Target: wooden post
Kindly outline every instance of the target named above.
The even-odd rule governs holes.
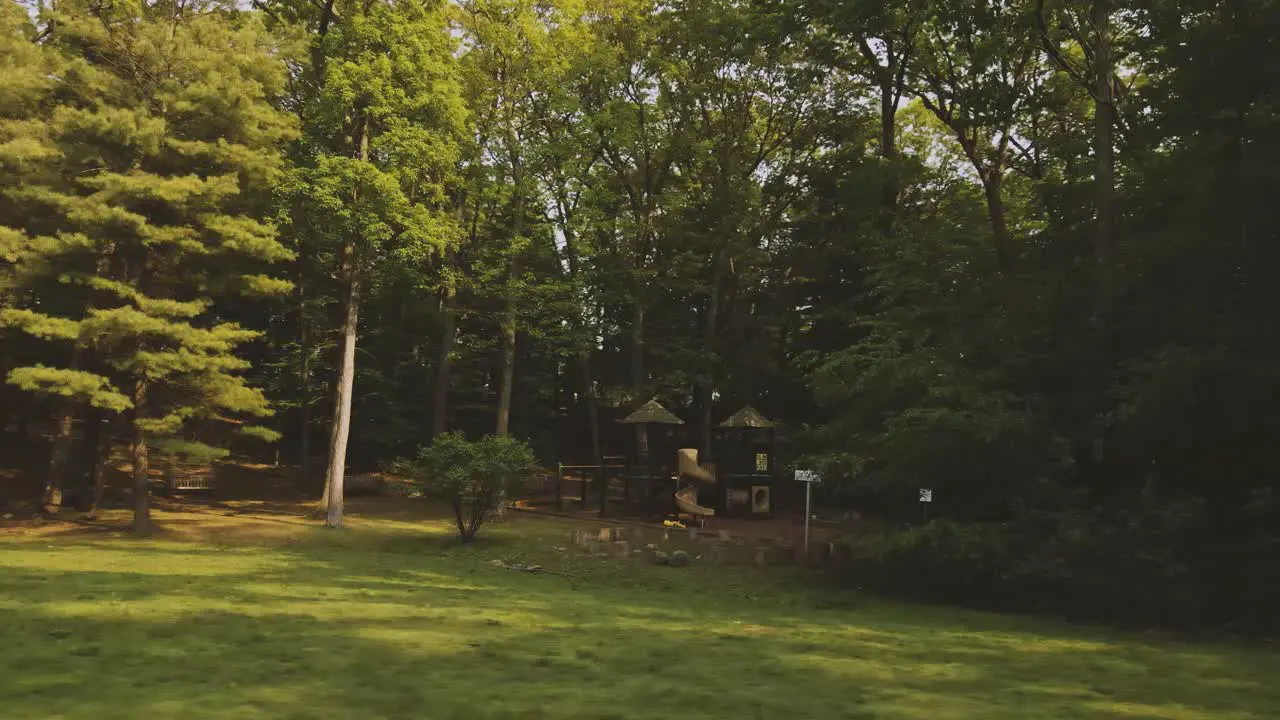
[[[603,463],[599,463],[595,468],[596,481],[599,486],[600,502],[599,514],[602,518],[606,515],[607,509],[608,483],[604,471]]]

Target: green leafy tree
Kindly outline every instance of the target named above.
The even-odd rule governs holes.
[[[442,9],[434,5],[382,2],[329,2],[321,10],[311,38],[311,84],[303,96],[304,135],[299,168],[289,178],[283,192],[287,199],[289,232],[303,249],[330,250],[338,257],[341,289],[340,356],[323,505],[329,526],[342,526],[344,477],[356,370],[356,348],[362,293],[382,259],[424,266],[456,240],[457,226],[445,194],[458,160],[458,137],[466,116],[453,59],[454,45]]]
[[[573,112],[567,85],[572,82],[590,33],[582,19],[583,7],[579,2],[484,1],[460,3],[461,28],[471,40],[462,61],[468,81],[468,99],[474,110],[482,162],[494,169],[493,183],[505,198],[501,212],[493,214],[496,256],[506,275],[495,284],[502,288],[501,310],[497,321],[502,349],[498,377],[496,433],[500,435],[509,431],[519,325],[531,325],[548,289],[559,281],[560,272],[546,273],[546,269],[559,267],[559,261],[539,264],[538,259],[558,254],[548,236],[529,232],[530,221],[546,219],[548,205],[563,197],[566,167],[554,168],[549,164],[564,158],[549,147],[552,142],[564,142],[564,125],[555,123]],[[538,183],[554,175],[554,189]],[[521,308],[532,308],[536,312],[521,312]],[[562,153],[570,150],[562,144]]]
[[[920,40],[916,52],[914,92],[923,104],[948,128],[977,177],[985,197],[996,264],[1003,273],[1011,272],[1017,252],[1007,213],[1006,179],[1015,158],[1031,155],[1034,150],[1026,145],[1022,125],[1029,108],[1037,102],[1038,82],[1043,75],[1042,54],[1031,29],[1029,6],[1022,0],[946,0],[935,5],[919,32]]]

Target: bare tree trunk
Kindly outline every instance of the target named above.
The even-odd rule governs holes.
[[[644,357],[644,328],[645,314],[644,309],[639,300],[633,300],[632,309],[631,338],[631,375],[632,385],[637,402],[641,402],[645,399],[641,395],[645,386]],[[635,424],[634,429],[637,462],[648,462],[649,448],[647,428],[646,424]]]
[[[514,375],[514,369],[516,346],[516,327],[515,286],[519,271],[519,262],[517,258],[511,258],[504,302],[505,306],[500,328],[502,352],[499,376],[499,392],[495,433],[500,436],[508,435],[509,430],[510,415]]]
[[[1095,154],[1097,165],[1095,179],[1096,203],[1096,258],[1097,266],[1095,315],[1104,335],[1108,335],[1114,290],[1114,115],[1112,33],[1109,0],[1095,0],[1093,5],[1095,34]]]
[[[312,478],[310,398],[311,378],[310,366],[311,352],[311,339],[305,290],[306,282],[303,253],[299,253],[298,286],[299,357],[298,364],[301,399],[298,419],[300,436],[299,443],[301,482],[303,487],[310,489]]]
[[[722,251],[717,254],[714,263],[713,277],[710,287],[707,311],[704,318],[703,335],[703,351],[707,358],[711,376],[705,379],[701,388],[700,410],[701,414],[699,450],[702,458],[712,459],[712,450],[711,446],[714,394],[714,369],[717,365],[716,358],[715,343],[721,300],[721,290],[728,265],[726,253]]]
[[[355,355],[357,339],[361,273],[354,238],[346,237],[342,247],[342,272],[345,289],[345,310],[342,331],[342,354],[339,375],[335,390],[335,400],[324,495],[321,506],[326,516],[326,526],[339,529],[343,524],[346,454],[349,437],[355,373]],[[357,159],[368,163],[369,155],[369,120],[366,114],[358,120],[354,137]],[[358,189],[352,199],[359,203]]]
[[[898,177],[896,141],[896,113],[899,102],[906,87],[906,75],[912,48],[912,30],[908,22],[897,33],[881,39],[885,65],[880,65],[880,54],[873,48],[869,37],[862,37],[859,47],[870,70],[869,74],[879,93],[880,127],[879,156],[883,161],[883,178],[881,184],[881,203],[880,228],[882,235],[888,237],[892,233],[897,213],[898,191]]]
[[[898,197],[896,135],[896,115],[898,94],[893,81],[895,69],[892,64],[885,71],[880,82],[880,156],[884,163],[883,171],[885,175],[881,187],[881,233],[888,238],[892,233],[896,217]]]
[[[590,442],[592,462],[600,465],[603,461],[602,456],[599,417],[598,400],[595,389],[590,352],[585,350],[579,352],[579,363],[584,392],[584,402],[588,416]]]
[[[66,472],[71,451],[74,404],[71,400],[63,403],[58,417],[55,436],[52,444],[50,462],[45,481],[42,497],[42,507],[44,512],[51,515],[58,513],[61,509]]]
[[[441,302],[443,313],[435,382],[433,417],[431,436],[433,438],[444,432],[446,428],[449,389],[450,385],[451,358],[456,335],[457,287],[455,278],[451,276],[446,281]]]
[[[1003,178],[1002,169],[998,167],[993,167],[987,172],[983,173],[982,181],[986,203],[992,229],[998,269],[1003,273],[1007,273],[1011,268],[1010,244],[1002,192],[1002,182]]]
[[[447,425],[448,400],[450,389],[453,349],[456,342],[457,330],[458,298],[457,273],[460,269],[460,262],[456,254],[449,257],[452,265],[446,278],[441,301],[443,313],[435,386],[432,429],[431,438],[445,432]],[[476,244],[479,230],[480,204],[477,200],[470,222],[469,238],[472,246]],[[461,221],[465,226],[467,205],[465,198],[460,209]]]
[[[140,378],[135,380],[133,399],[134,408],[132,450],[132,460],[134,480],[134,502],[133,531],[141,536],[151,533],[149,459],[146,434],[140,422],[146,419],[147,382]]]
[[[596,394],[589,346],[583,346],[578,353],[578,362],[583,391],[583,398],[588,417],[591,454],[591,462],[598,465],[603,463],[599,417],[598,399]],[[578,251],[575,234],[570,226],[568,204],[564,198],[558,198],[564,239],[565,257],[567,261],[569,278],[575,285],[579,278]],[[572,321],[574,330],[583,335],[593,332],[593,326],[578,314]],[[579,340],[588,340],[584,336]],[[557,267],[562,267],[558,262]]]
[[[111,428],[100,411],[90,410],[86,420],[89,426],[86,432],[86,452],[91,470],[92,499],[86,515],[90,519],[95,519],[102,506],[105,493],[106,466],[109,459],[111,443]]]
[[[496,424],[496,435],[508,435],[509,427],[516,344],[516,335],[514,315],[514,300],[509,297],[507,301],[508,307],[501,327],[502,345],[502,361],[499,380],[499,393]]]
[[[354,379],[360,293],[360,275],[357,258],[352,242],[348,241],[343,247],[343,271],[346,287],[345,316],[343,326],[342,353],[340,371],[335,394],[335,404],[326,477],[325,509],[327,526],[337,528],[343,525],[344,496],[343,489],[345,475],[346,453],[349,436]]]
[[[508,277],[504,303],[505,307],[501,326],[502,358],[499,381],[499,394],[496,424],[496,435],[508,435],[510,417],[516,347],[516,288],[520,273],[520,262],[519,255],[523,250],[522,243],[524,219],[524,201],[521,166],[518,160],[513,163],[513,180],[515,187],[513,233],[513,244],[515,253],[510,260]]]

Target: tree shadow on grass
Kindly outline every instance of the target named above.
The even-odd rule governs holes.
[[[690,668],[690,638],[671,633],[573,634],[563,630],[544,630],[509,619],[511,604],[499,598],[478,602],[433,592],[427,614],[416,612],[407,600],[393,617],[317,616],[335,610],[323,599],[273,598],[243,612],[192,609],[191,614],[153,607],[128,609],[128,600],[113,600],[111,607],[48,602],[6,607],[10,622],[1,634],[7,650],[0,682],[7,718],[270,717],[326,718],[669,717],[701,706],[715,716],[758,717],[763,709],[785,709],[763,691],[735,692],[743,680]],[[814,716],[857,717],[858,699],[848,686],[837,695],[814,685],[806,694],[829,710]],[[58,573],[19,579],[8,569],[0,575],[7,590],[40,579],[65,588],[76,583]],[[139,583],[157,578],[125,575],[109,583],[115,598],[127,598]],[[817,675],[797,673],[785,681],[792,687],[827,683]],[[554,614],[554,609],[534,604],[533,610]],[[104,583],[101,572],[89,580]]]
[[[600,614],[586,619],[552,603],[539,606],[549,627],[526,626],[500,619],[510,606],[495,593],[486,599],[454,601],[434,593],[428,614],[419,614],[407,600],[393,617],[324,615],[325,598],[259,600],[255,612],[129,613],[113,607],[74,613],[56,606],[8,608],[6,667],[0,682],[8,718],[266,717],[295,718],[468,718],[547,717],[595,718],[748,717],[863,718],[1242,717],[1221,694],[1214,703],[1186,702],[1194,687],[1166,695],[1169,688],[1151,687],[1145,697],[1129,688],[1095,688],[1063,670],[1072,653],[1040,666],[1023,650],[973,655],[974,639],[917,646],[919,627],[866,633],[856,642],[819,623],[810,639],[800,643],[784,633],[700,631],[696,615],[687,623],[616,624]],[[644,603],[620,609],[623,615],[642,616],[652,610]],[[1095,675],[1121,687],[1126,681],[1112,670]],[[142,581],[139,576],[116,577],[116,587]]]
[[[511,536],[463,549],[446,538],[336,533],[266,549],[96,539],[62,543],[45,553],[43,542],[12,544],[18,555],[0,555],[0,648],[0,690],[6,718],[269,717],[275,718],[526,717],[617,718],[723,717],[728,718],[1167,718],[1178,720],[1265,718],[1280,702],[1273,680],[1280,672],[1277,655],[1253,649],[1160,642],[996,615],[872,603],[850,609],[816,609],[784,594],[752,600],[716,592],[696,593],[698,568],[647,575],[668,581],[621,585],[615,576],[581,582],[496,569],[487,559],[519,547]]]

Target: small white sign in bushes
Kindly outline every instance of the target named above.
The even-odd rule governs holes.
[[[821,478],[816,472],[809,470],[803,470],[797,469],[795,472],[795,480],[799,482],[810,483],[816,483],[821,482]]]
[[[804,550],[806,563],[808,561],[811,509],[811,493],[812,485],[821,482],[820,476],[815,471],[797,469],[795,472],[795,481],[806,483],[805,504],[804,533]]]

